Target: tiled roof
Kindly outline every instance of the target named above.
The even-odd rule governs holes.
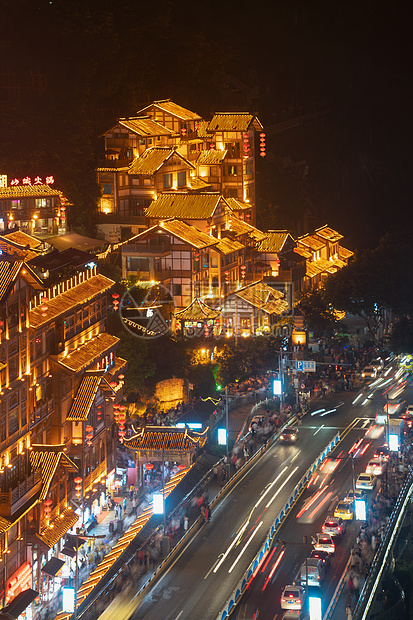
[[[46,545],[51,548],[61,539],[64,534],[76,524],[79,519],[79,517],[72,508],[68,508],[44,529],[43,527],[41,534],[36,534],[37,537]]]
[[[234,216],[231,216],[229,224],[229,230],[234,232],[236,236],[248,235],[250,237],[255,241],[259,242],[266,238],[267,234],[268,233],[264,233],[250,224],[244,221],[240,220]]]
[[[244,202],[236,198],[230,197],[226,197],[225,199],[228,205],[232,211],[240,211],[244,210],[251,209],[251,204]]]
[[[188,307],[181,311],[174,314],[175,318],[179,320],[189,321],[208,320],[214,319],[219,316],[219,312],[214,310],[198,298],[195,298]]]
[[[159,136],[169,136],[174,133],[172,130],[165,127],[148,117],[132,117],[128,118],[119,118],[119,124],[136,134],[142,137]]]
[[[339,258],[343,260],[347,260],[349,258],[354,255],[354,252],[345,248],[341,246],[339,246],[338,251]]]
[[[40,184],[36,185],[20,185],[14,186],[0,187],[0,199],[13,198],[17,199],[27,197],[35,197],[39,196],[44,197],[58,196],[63,197],[63,195],[61,191],[52,188],[48,185],[44,184]]]
[[[109,376],[114,376],[121,370],[125,368],[127,364],[127,360],[124,359],[119,357],[115,357],[115,362],[114,366],[110,367],[104,377]]]
[[[244,112],[233,113],[229,112],[223,113],[215,113],[208,125],[208,131],[248,131],[253,124],[253,128],[257,130],[262,129],[262,126],[258,119],[252,114]]]
[[[322,258],[315,261],[313,262],[320,270],[329,273],[335,273],[338,269],[338,267],[331,261]]]
[[[317,265],[317,262],[313,262],[307,261],[306,266],[306,276],[312,278],[318,275],[324,271],[324,269],[319,265]]]
[[[199,127],[197,132],[199,137],[201,138],[205,138],[210,136],[210,134],[208,134],[208,127],[209,121],[201,120],[203,121],[199,122]]]
[[[238,251],[244,248],[244,245],[238,241],[226,237],[219,240],[214,249],[218,250],[225,255],[227,255],[233,252]]]
[[[41,492],[39,498],[42,502],[46,497],[49,491],[50,485],[59,466],[60,466],[71,471],[76,471],[79,469],[64,452],[58,451],[44,450],[38,449],[40,450],[33,450],[30,454],[30,461],[33,469],[37,469],[41,468],[42,484]]]
[[[179,451],[183,452],[201,447],[205,444],[207,437],[207,429],[202,433],[197,433],[186,428],[164,427],[147,427],[143,428],[135,435],[128,439],[124,439],[124,445],[130,449],[139,450]]]
[[[0,239],[4,239],[13,243],[21,246],[26,249],[27,245],[32,250],[42,245],[42,241],[39,240],[19,230],[14,231],[6,232],[1,235]]]
[[[347,263],[339,258],[335,257],[334,257],[329,260],[339,269],[340,269],[347,265]]]
[[[99,374],[86,373],[82,378],[75,397],[73,401],[69,412],[66,419],[68,421],[86,421],[88,417],[91,407],[95,398],[103,376]]]
[[[343,235],[342,235],[333,229],[329,227],[326,225],[315,230],[315,234],[331,242],[335,242],[343,238]]]
[[[267,233],[267,237],[258,244],[257,249],[260,252],[281,252],[284,245],[290,235],[287,231],[271,231]]]
[[[313,251],[317,251],[326,246],[326,243],[324,242],[315,235],[310,235],[308,234],[298,238],[297,241],[298,245],[303,245],[309,248]]]
[[[111,349],[116,346],[119,341],[118,338],[108,333],[104,332],[87,341],[87,342],[68,354],[63,353],[57,356],[58,363],[73,372],[79,372],[98,360]]]
[[[40,280],[33,270],[24,262],[21,260],[0,260],[0,301],[3,299],[18,277],[21,276],[34,288],[38,290],[42,290],[43,286]]]
[[[175,219],[161,222],[158,227],[176,236],[187,243],[198,249],[205,248],[217,244],[217,239],[180,220]]]
[[[235,292],[236,296],[259,309],[271,314],[281,314],[289,309],[289,304],[283,299],[284,295],[279,291],[273,288],[261,281],[249,285]]]
[[[17,258],[25,261],[29,261],[35,258],[39,257],[39,253],[32,250],[26,249],[19,245],[13,243],[6,240],[2,237],[0,237],[0,249],[3,255],[7,255],[13,258]]]
[[[190,219],[207,219],[212,217],[221,199],[220,194],[186,194],[173,193],[169,194],[162,194],[156,201],[152,202],[144,214],[150,218],[167,218]]]
[[[3,517],[0,517],[0,533],[3,533],[10,529],[10,528],[13,524],[9,521]]]
[[[173,102],[169,99],[165,100],[153,101],[153,106],[154,106],[164,111],[185,121],[194,120],[201,120],[201,117],[197,114]],[[144,110],[149,108],[144,108]]]
[[[43,312],[40,305],[30,311],[30,327],[36,329],[81,304],[86,302],[110,289],[114,283],[112,280],[100,274],[97,274],[66,291],[47,301],[47,311]]]
[[[311,259],[313,255],[313,253],[307,249],[306,248],[297,246],[297,247],[294,248],[294,252],[307,259]]]
[[[201,178],[197,177],[190,177],[187,182],[188,186],[189,189],[197,191],[201,190],[201,191],[211,187],[211,184],[210,184],[206,182]]]
[[[127,173],[133,175],[137,175],[141,174],[146,175],[151,175],[158,171],[161,167],[164,164],[174,155],[180,158],[187,167],[194,168],[196,167],[188,161],[173,147],[151,147],[146,150],[137,158],[132,162]]]
[[[206,150],[201,151],[196,161],[197,165],[216,165],[222,163],[227,153],[227,150],[221,150],[212,149]]]

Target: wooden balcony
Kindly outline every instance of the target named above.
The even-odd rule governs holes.
[[[30,414],[30,429],[36,424],[41,421],[54,411],[54,400],[55,399],[51,398],[34,409]]]
[[[107,473],[107,464],[106,459],[96,467],[89,475],[85,477],[84,482],[84,493],[90,490],[93,486],[93,485],[97,483],[99,478]]]
[[[40,490],[42,482],[41,468],[35,470],[23,481],[16,487],[4,493],[0,493],[0,516],[5,517],[9,517],[17,511],[32,497]]]

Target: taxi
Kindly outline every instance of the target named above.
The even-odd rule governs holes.
[[[340,518],[343,520],[353,520],[353,501],[339,501],[334,511],[334,517]]]
[[[334,554],[335,552],[335,544],[331,535],[322,533],[317,533],[312,539],[312,543],[315,550],[322,551],[326,551],[327,553]]]

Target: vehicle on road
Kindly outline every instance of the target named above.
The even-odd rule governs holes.
[[[355,489],[354,493],[353,490],[348,491],[346,495],[345,496],[343,501],[347,501],[351,502],[354,500],[365,500],[366,498],[366,494],[364,490],[359,489]]]
[[[375,476],[380,476],[383,474],[386,467],[386,461],[381,459],[379,456],[378,458],[374,458],[370,460],[366,468],[366,473],[372,474]]]
[[[364,490],[371,491],[373,490],[376,484],[376,477],[371,473],[362,472],[358,477],[355,484],[356,488],[356,489],[360,489]]]
[[[289,427],[285,428],[282,432],[280,436],[280,441],[283,443],[295,443],[298,437],[299,432],[297,427]]]
[[[291,585],[287,585],[283,590],[281,596],[281,609],[286,610],[294,609],[295,610],[301,610],[303,607],[305,599],[305,590],[301,586]]]
[[[331,535],[322,533],[318,533],[311,539],[315,550],[325,551],[331,554],[335,554],[335,544]]]
[[[406,414],[411,414],[413,417],[413,405],[407,405],[406,410]]]
[[[384,365],[384,363],[382,359],[380,358],[376,358],[370,362],[370,366],[374,367],[377,371],[379,371],[383,369]]]
[[[321,586],[324,580],[325,574],[326,569],[324,564],[321,559],[314,558],[308,557],[306,562],[303,563],[300,570],[300,582],[302,586]]]
[[[388,461],[390,457],[390,453],[389,449],[387,445],[382,445],[377,448],[374,453],[373,458],[377,458],[379,457],[383,460]]]
[[[395,415],[401,412],[402,409],[404,408],[405,402],[403,399],[397,399],[395,400],[386,402],[383,407],[383,412],[386,414],[391,415]]]
[[[330,566],[331,562],[331,557],[329,553],[325,551],[313,549],[309,555],[310,556],[307,557],[312,558],[320,559],[323,563],[324,564],[326,569]]]
[[[361,374],[362,378],[376,378],[377,374],[377,369],[372,366],[366,366],[363,370]]]
[[[323,533],[335,537],[340,537],[344,535],[346,528],[346,524],[341,517],[332,516],[328,516],[325,521],[321,528]]]
[[[334,517],[340,518],[344,521],[351,520],[353,519],[353,501],[351,500],[349,501],[339,501],[334,511]]]

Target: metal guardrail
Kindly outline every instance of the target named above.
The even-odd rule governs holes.
[[[340,440],[340,432],[336,435],[310,467],[300,480],[292,492],[290,497],[275,519],[260,550],[250,564],[234,590],[230,598],[217,616],[216,620],[223,620],[228,618],[240,600],[246,588],[248,583],[267,550],[270,548],[274,536],[276,532],[281,526],[292,508],[295,504],[318,465],[321,463]]]

